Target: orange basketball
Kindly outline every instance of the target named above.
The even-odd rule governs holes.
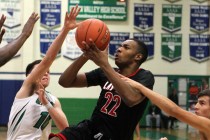
[[[110,33],[108,28],[106,24],[102,21],[98,19],[88,19],[86,20],[85,20],[80,24],[76,30],[75,37],[77,43],[80,48],[84,47],[83,46],[82,41],[86,41],[88,45],[90,43],[89,39],[91,38],[99,49],[102,50],[103,50],[107,47],[110,40]]]

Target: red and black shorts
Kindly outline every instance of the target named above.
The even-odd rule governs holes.
[[[81,122],[78,125],[70,127],[65,128],[64,130],[57,134],[50,134],[49,139],[53,137],[57,137],[61,140],[110,140],[112,139],[108,137],[102,132],[104,131],[100,131],[95,127],[94,127],[93,123],[89,120],[85,120]]]

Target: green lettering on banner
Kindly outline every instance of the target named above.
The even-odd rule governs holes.
[[[110,1],[104,0],[91,0],[93,1],[85,0],[68,0],[68,10],[69,12],[71,8],[77,4],[79,4],[79,6],[81,9],[80,13],[77,17],[78,19],[82,19],[95,18],[103,20],[116,20],[123,21],[127,19],[127,3],[125,2],[120,2],[117,0],[108,0]]]
[[[177,31],[181,29],[182,9],[182,5],[163,5],[162,12],[162,28],[167,31],[169,32],[173,32]]]
[[[180,59],[181,59],[181,55],[182,41],[182,35],[180,34],[161,34],[161,48],[162,58],[170,62],[176,61]]]

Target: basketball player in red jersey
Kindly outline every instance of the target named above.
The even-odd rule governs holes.
[[[60,134],[51,134],[52,140],[94,140],[130,140],[137,124],[141,118],[147,105],[148,99],[126,83],[122,80],[120,78],[117,73],[124,75],[142,84],[151,89],[153,88],[154,82],[154,78],[153,74],[149,71],[142,68],[139,68],[142,63],[146,61],[148,55],[148,51],[146,45],[142,42],[138,40],[134,39],[129,39],[123,42],[119,47],[116,52],[115,59],[115,63],[119,68],[112,68],[108,61],[108,56],[106,51],[100,51],[90,38],[91,45],[90,46],[85,42],[83,42],[84,47],[83,51],[84,53],[66,69],[59,79],[59,83],[64,87],[80,87],[101,86],[101,92],[96,106],[94,110],[90,119],[80,122],[77,126],[73,127],[69,127],[64,129]],[[87,73],[78,73],[81,68],[88,60],[91,60],[100,67]]]

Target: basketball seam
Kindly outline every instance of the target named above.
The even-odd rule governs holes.
[[[94,42],[96,42],[100,36],[103,30],[104,26],[104,22],[101,30],[100,33],[100,34],[99,34]],[[100,45],[99,47],[101,47]],[[98,47],[98,46],[97,45],[97,47]]]
[[[92,20],[91,20],[88,26],[85,36],[85,41],[87,42],[89,40],[86,39],[88,31],[89,31],[89,28],[92,23]]]
[[[107,43],[109,44],[110,39],[110,35],[107,40],[104,44],[108,44]],[[106,47],[107,47],[107,46],[106,45]]]

